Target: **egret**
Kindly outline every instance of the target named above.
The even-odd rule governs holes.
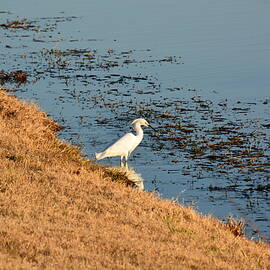
[[[133,129],[136,133],[136,135],[129,133],[126,134],[102,152],[98,153],[95,154],[97,160],[99,160],[107,157],[111,157],[120,156],[121,158],[121,165],[123,165],[123,163],[127,163],[127,161],[130,155],[138,145],[139,145],[143,138],[143,130],[141,126],[148,126],[154,129],[145,119],[141,118],[137,119],[135,119],[132,123],[132,127]]]

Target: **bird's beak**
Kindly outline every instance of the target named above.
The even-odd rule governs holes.
[[[158,131],[149,124],[148,126],[154,130],[156,132]]]

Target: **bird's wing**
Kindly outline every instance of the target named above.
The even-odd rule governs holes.
[[[113,144],[107,148],[104,152],[110,156],[114,156],[127,155],[130,150],[136,141],[136,136],[131,133],[127,133]]]

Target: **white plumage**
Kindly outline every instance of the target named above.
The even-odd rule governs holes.
[[[121,164],[122,164],[124,160],[126,163],[130,155],[138,145],[139,145],[143,138],[143,130],[140,126],[149,126],[152,128],[149,124],[145,119],[140,118],[135,120],[132,123],[132,127],[133,129],[136,133],[136,135],[129,133],[126,134],[102,152],[94,154],[96,155],[96,159],[99,160],[107,157],[111,157],[120,156],[121,158]]]

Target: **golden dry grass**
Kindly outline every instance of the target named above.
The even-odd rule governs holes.
[[[117,176],[105,168],[90,164],[81,157],[78,149],[59,140],[55,135],[55,131],[59,129],[58,125],[52,121],[34,105],[30,105],[0,91],[0,269],[12,270],[25,269],[165,269],[270,269],[270,247],[266,244],[253,242],[241,237],[235,237],[225,225],[213,218],[200,215],[193,210],[158,198],[153,194],[142,192],[117,182],[111,182],[109,178]]]

